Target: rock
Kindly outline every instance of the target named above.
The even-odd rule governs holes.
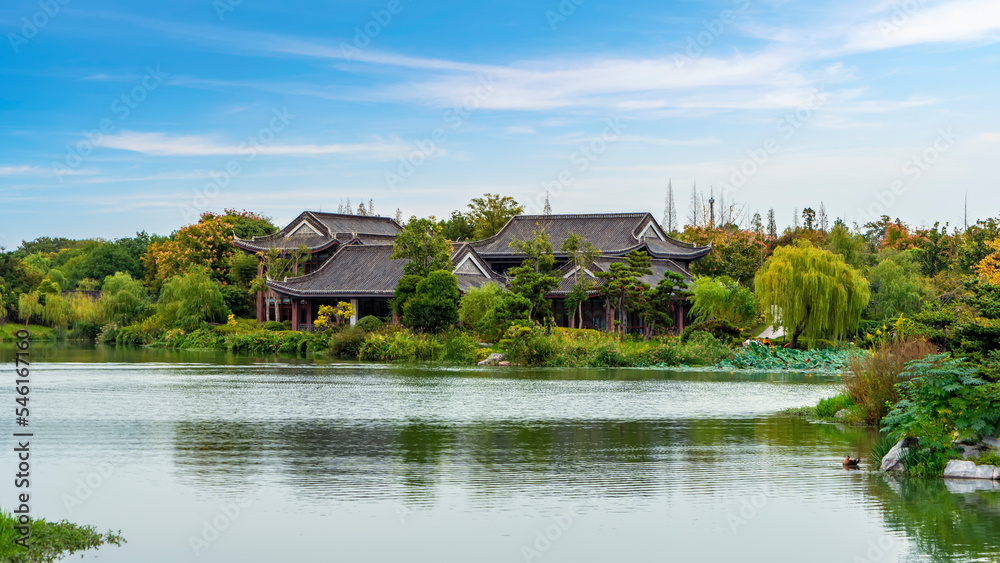
[[[991,465],[976,465],[973,461],[955,460],[950,460],[947,465],[944,472],[944,477],[955,479],[984,479],[991,480],[996,478],[997,472],[997,468]]]
[[[1000,481],[1000,466],[995,466],[994,469],[992,479]]]
[[[906,447],[905,449],[904,445],[908,439],[905,438],[896,443],[882,459],[880,469],[884,471],[897,472],[902,472],[905,468],[901,460],[902,457],[905,453]]]
[[[476,363],[480,366],[489,365],[500,365],[506,356],[505,354],[501,353],[491,353],[486,359]]]
[[[846,420],[847,416],[849,413],[848,409],[841,409],[834,414],[834,419],[839,420]]]
[[[1000,450],[1000,437],[986,437],[981,440],[981,443],[985,444],[994,448],[995,449]]]
[[[506,367],[511,365],[510,362],[506,361],[501,361],[497,363],[497,365],[502,367]]]

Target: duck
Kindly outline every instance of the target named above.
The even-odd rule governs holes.
[[[858,467],[860,460],[860,458],[852,458],[846,455],[842,463],[844,467]]]

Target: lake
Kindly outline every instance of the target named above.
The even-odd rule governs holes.
[[[838,392],[838,376],[777,373],[680,372],[649,369],[558,369],[405,367],[289,358],[252,358],[221,353],[35,346],[31,405],[33,510],[37,516],[121,530],[128,544],[87,553],[83,559],[113,562],[400,561],[416,562],[757,561],[996,561],[1000,556],[1000,492],[938,481],[898,481],[871,470],[867,452],[875,437],[870,431],[778,414],[785,408],[811,405]],[[13,415],[6,417],[1,505],[8,509],[14,500]],[[1,368],[12,377],[12,344],[0,343]],[[845,471],[839,461],[847,454],[863,458],[862,471]],[[13,385],[6,385],[1,399],[13,410]]]

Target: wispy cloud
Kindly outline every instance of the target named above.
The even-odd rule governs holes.
[[[311,157],[329,155],[352,155],[364,157],[392,159],[409,147],[397,139],[388,141],[380,139],[365,143],[313,144],[277,144],[253,146],[247,143],[239,144],[228,144],[207,136],[195,135],[172,135],[160,132],[140,132],[124,131],[116,135],[109,135],[102,144],[105,147],[156,156],[226,156],[259,154],[301,157]]]

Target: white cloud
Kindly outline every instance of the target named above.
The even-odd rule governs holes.
[[[315,144],[300,144],[296,145],[280,144],[259,144],[255,146],[245,142],[241,144],[226,144],[208,136],[194,135],[172,135],[160,132],[140,132],[124,131],[116,135],[109,135],[101,145],[105,147],[158,156],[248,156],[255,154],[306,157],[330,155],[353,155],[372,158],[393,159],[401,152],[411,148],[398,140],[389,141],[379,140],[365,143]]]
[[[912,2],[915,8],[907,8],[911,3],[894,2],[882,9],[878,16],[863,25],[857,26],[847,39],[846,49],[850,51],[870,51],[910,45],[945,43],[966,43],[984,41],[997,41],[1000,37],[1000,4],[995,0],[958,0],[930,5],[927,1],[916,1]]]
[[[530,126],[509,126],[505,128],[505,132],[516,134],[535,134],[536,130]]]

